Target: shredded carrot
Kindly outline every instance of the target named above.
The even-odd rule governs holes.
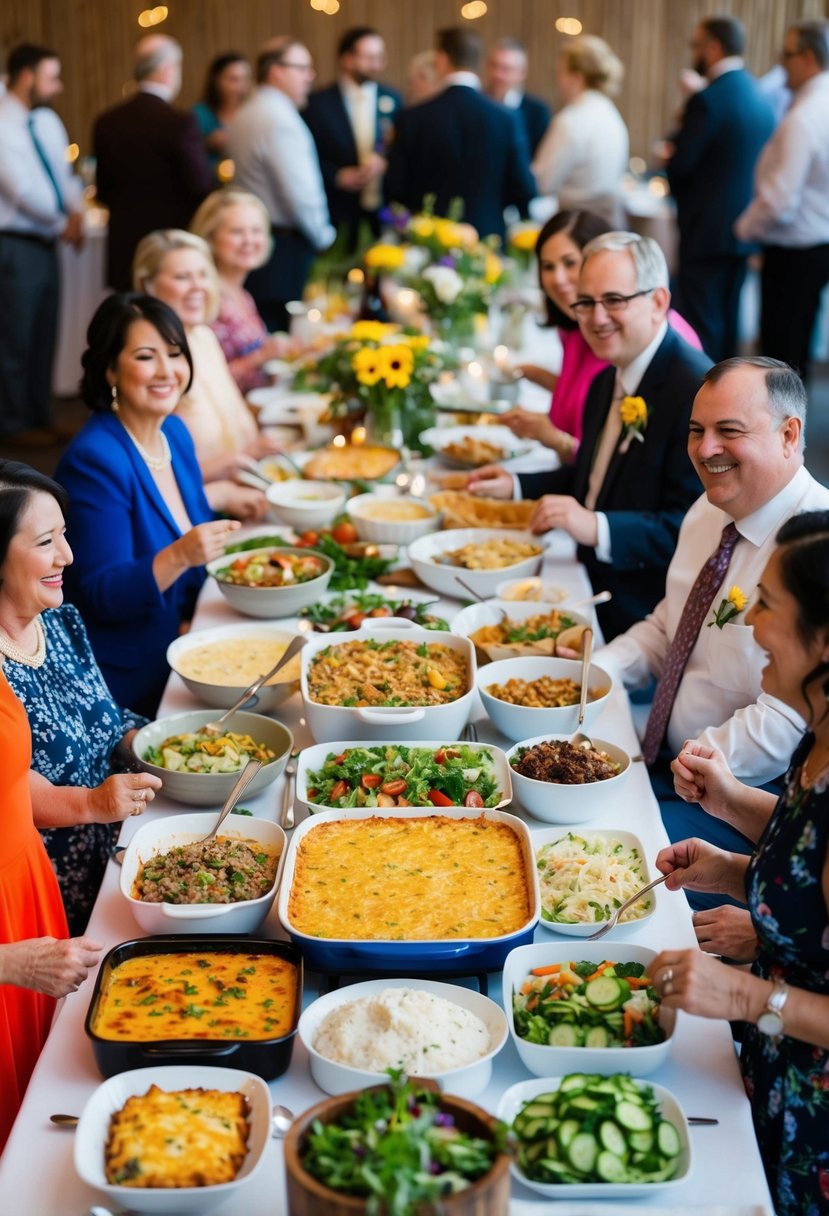
[[[641,977],[626,977],[626,981],[631,988],[632,989],[636,989],[647,988],[650,984],[650,980],[646,975]]]
[[[527,995],[533,991],[534,987],[532,981],[529,979],[524,982],[521,989],[521,993],[524,995]]]
[[[528,1000],[526,1004],[527,1010],[534,1010],[538,1004],[538,1000],[537,996],[533,995]]]
[[[531,972],[532,975],[539,976],[553,975],[561,970],[561,964],[551,964],[551,965],[535,968]]]
[[[606,961],[598,966],[594,972],[586,978],[586,982],[589,982],[598,978],[602,975],[607,968],[614,965],[614,963],[610,961]]]
[[[624,1038],[628,1039],[631,1037],[634,1021],[630,1010],[625,1009],[624,1012],[623,1028]]]

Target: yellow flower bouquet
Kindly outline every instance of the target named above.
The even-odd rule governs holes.
[[[721,601],[719,606],[714,613],[714,619],[708,623],[708,627],[716,626],[721,630],[730,621],[744,610],[747,602],[747,597],[738,585],[733,585],[730,589],[726,598]]]
[[[644,432],[648,423],[649,414],[645,400],[641,397],[626,396],[620,401],[619,410],[622,426],[623,441],[619,451],[626,452],[634,439],[640,442],[644,442]]]

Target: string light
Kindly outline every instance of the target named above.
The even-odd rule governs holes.
[[[70,143],[65,150],[65,158],[68,163],[74,163],[78,158],[80,150],[78,143]]]
[[[158,6],[152,9],[143,10],[138,17],[138,24],[143,28],[148,28],[160,24],[168,18],[169,11],[167,6]]]
[[[364,283],[365,277],[364,271],[358,267],[354,267],[348,271],[347,278],[348,282],[358,285],[362,285]]]
[[[576,18],[568,17],[559,17],[555,22],[555,27],[558,32],[567,35],[576,36],[582,32],[583,27],[581,21]]]
[[[487,11],[487,5],[484,0],[469,0],[469,2],[464,4],[461,9],[461,16],[465,19],[470,20],[474,20],[485,15]]]
[[[233,160],[229,158],[221,161],[217,167],[217,175],[219,180],[226,183],[232,181],[235,174],[235,164]]]
[[[315,11],[321,12],[327,15],[334,15],[340,10],[340,0],[310,0],[311,6]]]

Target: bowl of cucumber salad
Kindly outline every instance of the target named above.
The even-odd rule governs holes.
[[[512,1086],[501,1098],[497,1117],[511,1126],[518,1147],[511,1168],[520,1182],[549,1198],[636,1198],[685,1183],[692,1169],[692,1153],[687,1120],[676,1098],[666,1088],[621,1074],[606,1076],[595,1073],[574,1072],[564,1076],[539,1078]]]

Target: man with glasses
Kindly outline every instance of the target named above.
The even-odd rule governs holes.
[[[288,301],[301,299],[310,266],[316,253],[331,246],[337,234],[330,220],[317,151],[311,133],[298,111],[305,106],[315,74],[310,53],[304,45],[289,36],[270,41],[257,60],[257,88],[228,127],[229,153],[235,164],[235,184],[257,195],[267,208],[272,224],[273,248],[269,262],[249,275],[246,283],[269,330],[287,330],[289,326]]]
[[[666,261],[656,241],[629,233],[611,231],[585,245],[577,299],[573,306],[582,334],[596,356],[611,365],[596,376],[587,394],[583,423],[583,436],[575,464],[546,472],[514,476],[492,465],[471,476],[468,489],[474,493],[510,498],[517,491],[525,497],[541,496],[529,526],[537,533],[560,527],[577,541],[579,559],[585,564],[595,591],[610,589],[613,599],[597,609],[604,636],[610,639],[644,617],[664,595],[666,570],[673,554],[682,518],[699,493],[700,483],[687,457],[687,429],[693,398],[711,361],[682,340],[666,322],[670,299]]]
[[[829,21],[813,20],[792,23],[785,35],[782,58],[793,100],[785,117],[759,157],[752,202],[735,223],[735,232],[741,240],[762,242],[764,255],[761,288],[761,345],[763,353],[793,365],[805,380],[809,372],[810,349],[821,293],[829,278]]]

